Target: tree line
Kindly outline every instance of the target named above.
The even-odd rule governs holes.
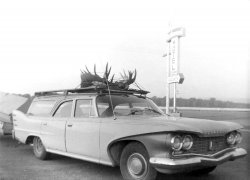
[[[243,103],[239,103],[228,101],[215,100],[217,99],[215,98],[205,99],[195,98],[191,98],[187,99],[183,98],[177,98],[176,101],[176,105],[180,107],[204,107],[223,108],[250,108],[250,104]],[[151,99],[159,106],[166,106],[166,97],[159,97],[153,96]],[[170,106],[173,106],[173,98],[171,98],[170,101]]]

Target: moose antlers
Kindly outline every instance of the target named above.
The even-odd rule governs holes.
[[[123,81],[126,81],[126,83],[131,84],[135,82],[136,76],[137,75],[136,68],[134,72],[130,71],[128,71],[128,76],[125,72],[125,70],[122,75],[121,73],[121,77],[125,80]],[[134,78],[133,76],[134,74]]]
[[[134,72],[130,71],[129,70],[127,75],[124,70],[122,75],[121,73],[121,78],[122,76],[123,80],[120,80],[118,83],[118,85],[119,87],[125,89],[123,88],[128,89],[129,87],[129,85],[134,83],[136,78],[137,73],[136,70],[136,68]]]
[[[128,89],[130,84],[134,83],[136,78],[137,73],[136,70],[134,72],[130,71],[129,70],[127,75],[125,72],[122,75],[121,73],[122,80],[117,81],[113,82],[114,80],[114,73],[112,76],[110,80],[109,81],[109,77],[111,72],[111,67],[108,66],[108,62],[106,65],[105,71],[103,75],[103,77],[99,76],[96,72],[96,65],[94,65],[94,74],[91,73],[85,65],[85,68],[86,70],[81,71],[81,87],[87,87],[93,85],[99,84],[112,86],[124,89]]]

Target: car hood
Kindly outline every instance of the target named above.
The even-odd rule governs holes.
[[[131,117],[125,117],[119,118],[114,121],[119,121],[120,123],[124,123],[124,127],[127,126],[133,130],[132,132],[149,133],[158,132],[173,131],[190,132],[195,133],[200,135],[198,136],[215,136],[224,135],[229,132],[235,130],[237,130],[243,128],[242,126],[236,123],[229,122],[223,121],[218,121],[203,119],[190,118],[180,117],[170,117],[166,116],[150,117],[140,117],[132,116],[134,117],[129,116]]]

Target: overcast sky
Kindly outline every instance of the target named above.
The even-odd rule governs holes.
[[[148,96],[165,96],[166,76],[166,59],[161,56],[167,52],[167,45],[166,41],[169,24],[173,27],[186,27],[186,36],[181,39],[181,64],[180,71],[186,76],[183,84],[178,86],[178,97],[188,98],[192,97],[199,98],[208,98],[213,97],[217,99],[243,101],[250,98],[250,55],[250,1],[240,0],[234,1],[224,0],[194,1],[165,1],[134,1],[108,1],[89,1],[85,3],[80,1],[0,1],[0,91],[14,93],[32,93],[39,91],[66,88],[74,88],[80,84],[80,69],[84,69],[86,64],[91,70],[96,63],[98,72],[103,72],[107,61],[112,65],[112,72],[119,76],[119,71],[137,69],[138,73],[137,81],[146,89],[151,92]]]

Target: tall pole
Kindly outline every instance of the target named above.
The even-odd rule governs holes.
[[[170,102],[169,104],[170,94],[170,85],[167,81],[166,86],[166,114],[170,114],[169,106]],[[167,73],[166,71],[167,75],[167,80],[170,74],[170,68],[169,64],[170,60],[170,43],[168,43],[168,50],[167,54],[168,58],[166,65]]]
[[[176,83],[174,83],[173,86],[173,113],[176,113],[177,112],[176,103]]]

